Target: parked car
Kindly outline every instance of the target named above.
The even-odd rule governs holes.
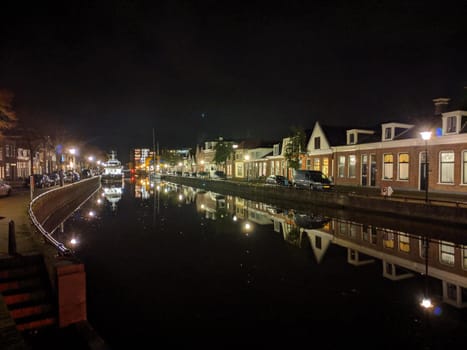
[[[75,182],[80,180],[80,176],[78,172],[69,170],[70,171],[66,171],[65,176],[65,182]]]
[[[292,185],[296,188],[306,188],[312,190],[316,190],[320,191],[327,190],[333,190],[334,186],[333,182],[323,173],[321,171],[313,170],[294,170],[293,173]]]
[[[211,174],[211,178],[214,179],[220,180],[224,180],[226,179],[226,175],[224,171],[215,171]]]
[[[8,196],[11,194],[12,190],[12,186],[8,184],[3,180],[0,180],[0,196]]]
[[[43,188],[50,187],[51,185],[51,181],[47,174],[33,174],[32,176],[35,188]],[[30,185],[30,182],[28,182],[28,185]]]
[[[53,186],[60,184],[60,177],[58,173],[59,172],[54,172],[47,174],[47,175],[49,179],[50,185]]]
[[[288,180],[285,176],[279,175],[270,175],[266,178],[265,183],[267,184],[283,186],[289,186],[290,184]]]

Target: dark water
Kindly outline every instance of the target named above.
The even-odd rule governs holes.
[[[467,310],[440,303],[427,312],[418,304],[426,287],[433,297],[442,295],[441,281],[414,272],[414,277],[395,281],[384,277],[381,256],[362,255],[362,260],[374,259],[372,263],[356,266],[348,262],[347,240],[333,234],[333,228],[343,224],[316,212],[306,212],[304,216],[289,208],[283,208],[162,182],[159,192],[150,186],[125,182],[121,197],[116,196],[114,206],[100,194],[88,202],[65,223],[63,232],[55,234],[64,241],[76,238],[75,253],[86,266],[88,320],[112,349],[143,348],[176,348],[200,347],[207,348],[300,346],[333,349],[342,346],[377,348],[409,347],[417,349],[438,349],[462,345],[467,341]],[[99,197],[104,203],[96,203]]]

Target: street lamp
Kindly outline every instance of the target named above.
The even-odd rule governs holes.
[[[428,151],[428,140],[430,140],[432,135],[432,131],[423,131],[425,132],[420,132],[420,134],[422,138],[425,142],[425,161],[424,165],[425,179],[425,202],[428,202],[428,197],[429,177],[429,172]]]
[[[425,268],[425,274],[424,279],[425,287],[424,296],[422,300],[421,305],[423,308],[428,309],[432,307],[433,305],[428,295],[428,255],[429,241],[428,236],[425,236],[423,242],[424,248]]]

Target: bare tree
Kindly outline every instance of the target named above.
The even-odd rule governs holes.
[[[17,117],[15,112],[13,109],[13,104],[14,94],[10,91],[6,89],[0,89],[0,130],[11,129],[16,125],[17,121]]]

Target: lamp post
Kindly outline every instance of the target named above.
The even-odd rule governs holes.
[[[420,134],[422,138],[425,142],[425,164],[424,168],[425,172],[425,201],[427,204],[428,200],[428,196],[429,178],[429,172],[428,151],[428,142],[431,138],[432,132],[430,131],[425,131],[420,133]]]
[[[423,242],[424,248],[425,268],[425,274],[424,278],[425,288],[424,295],[423,299],[420,305],[426,309],[432,308],[431,307],[433,306],[431,300],[428,295],[428,255],[429,241],[428,236],[425,236]]]

